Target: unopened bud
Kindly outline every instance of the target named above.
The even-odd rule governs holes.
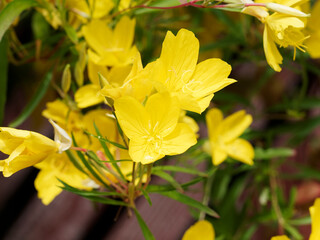
[[[300,17],[309,17],[310,15],[311,14],[307,14],[294,8],[293,8],[283,5],[275,3],[267,3],[266,6],[269,10],[271,10],[275,12],[286,14],[291,16]]]
[[[67,64],[64,69],[61,82],[61,87],[64,93],[67,93],[69,91],[71,83],[71,77],[70,66],[71,65]]]

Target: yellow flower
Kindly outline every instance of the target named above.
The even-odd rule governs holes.
[[[6,159],[0,161],[0,171],[2,171],[4,176],[7,177],[24,168],[29,167],[38,163],[42,161],[50,155],[53,154],[59,150],[59,144],[48,138],[38,133],[24,130],[12,129],[14,128],[0,127],[0,151],[10,156]]]
[[[283,59],[276,45],[277,44],[281,47],[286,47],[290,46],[294,47],[294,59],[296,52],[296,48],[304,52],[305,52],[303,43],[308,37],[304,35],[303,30],[305,26],[305,22],[299,18],[279,13],[274,13],[264,19],[265,26],[263,36],[263,42],[264,50],[268,64],[276,71],[280,72],[281,70],[280,63],[281,65]],[[286,0],[288,1],[283,1],[285,6],[293,7],[298,6],[303,3],[302,0]]]
[[[178,97],[182,109],[193,111],[199,113],[203,112],[208,106],[212,98],[214,93],[230,84],[235,82],[235,80],[228,78],[231,70],[231,66],[220,59],[211,58],[198,64],[197,65],[199,48],[199,42],[192,32],[182,28],[175,37],[170,31],[167,34],[163,43],[161,55],[157,61],[150,64],[144,69],[149,73],[149,77],[153,82],[158,92],[169,92],[170,94]]]
[[[184,123],[178,123],[180,112],[179,105],[176,98],[172,97],[168,94],[160,94],[158,93],[151,96],[147,101],[145,107],[139,103],[136,99],[128,96],[122,97],[116,100],[114,105],[117,118],[122,129],[126,135],[130,139],[129,148],[129,154],[133,161],[145,164],[151,163],[167,155],[176,155],[184,152],[190,147],[196,143],[196,139],[195,135],[188,125]]]
[[[320,238],[320,198],[317,198],[315,201],[313,206],[309,208],[310,213],[312,222],[311,229],[311,234],[309,240],[319,240]]]
[[[279,236],[275,236],[270,239],[272,240],[290,240],[286,235],[283,235]]]
[[[151,82],[147,78],[144,71],[142,72],[143,67],[141,61],[141,57],[138,51],[137,53],[132,66],[113,67],[110,72],[107,76],[103,76],[105,81],[105,85],[101,91],[101,94],[105,96],[114,100],[123,96],[131,96],[141,102],[145,100],[145,99],[150,93],[153,87]]]
[[[213,227],[211,223],[205,220],[201,220],[203,221],[199,221],[190,227],[185,233],[182,239],[183,240],[214,240],[215,238],[215,232]]]
[[[132,45],[134,37],[135,23],[135,19],[131,19],[127,16],[122,17],[113,30],[107,26],[106,22],[102,20],[94,20],[89,23],[82,28],[82,32],[86,40],[90,47],[88,51],[88,55],[90,60],[99,65],[106,66],[113,66],[126,65],[131,64],[137,52],[137,48]]]
[[[110,11],[114,6],[114,4],[112,0],[87,0],[89,1],[83,0],[66,0],[66,7],[68,8],[79,16],[81,16],[87,18],[91,17],[92,18],[101,18],[108,14]]]
[[[306,40],[306,43],[307,49],[309,53],[312,58],[320,58],[320,28],[319,30],[320,22],[320,1],[316,1],[312,9],[311,16],[309,20],[308,18],[307,27],[308,33],[310,34],[310,38]]]
[[[222,112],[218,109],[213,108],[209,110],[206,116],[206,120],[208,129],[209,139],[211,149],[212,159],[214,165],[219,165],[229,156],[244,163],[251,165],[253,164],[254,150],[251,144],[247,141],[238,137],[244,132],[244,130],[250,125],[252,121],[252,115],[246,114],[244,110],[237,112],[231,115],[224,119]]]
[[[38,192],[38,197],[42,200],[43,204],[47,205],[52,202],[54,198],[62,192],[61,186],[62,186],[58,179],[59,179],[76,188],[83,189],[90,189],[83,184],[90,179],[86,175],[78,170],[72,163],[68,158],[65,152],[61,154],[53,154],[48,157],[43,161],[34,166],[40,169],[40,171],[37,176],[34,183],[36,188]]]

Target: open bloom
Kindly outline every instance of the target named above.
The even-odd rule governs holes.
[[[251,165],[253,164],[254,150],[251,144],[246,140],[239,138],[239,137],[244,131],[250,125],[252,121],[251,115],[245,113],[245,111],[239,111],[231,115],[224,119],[222,112],[218,109],[213,108],[209,110],[206,116],[206,120],[208,128],[209,140],[211,149],[212,159],[214,165],[219,165],[229,156],[244,163]]]
[[[312,222],[311,229],[311,234],[309,240],[316,240],[320,239],[320,198],[317,198],[315,201],[313,206],[309,209],[311,217]]]
[[[34,183],[36,188],[38,192],[38,197],[42,200],[43,204],[48,205],[58,195],[62,192],[61,186],[62,186],[58,179],[59,179],[76,188],[83,189],[89,189],[85,184],[86,180],[89,180],[88,176],[78,170],[72,163],[68,158],[65,152],[61,154],[53,154],[49,156],[43,161],[34,166],[40,169],[40,171],[37,176]]]
[[[236,82],[234,79],[227,78],[231,71],[230,65],[220,59],[212,58],[197,64],[199,48],[199,42],[192,32],[182,28],[175,37],[170,30],[166,36],[163,44],[160,58],[154,62],[146,66],[145,71],[148,71],[149,77],[153,82],[158,92],[168,92],[172,95],[178,97],[182,109],[199,113],[203,112],[208,106],[215,92],[220,90],[230,84]]]
[[[4,176],[7,177],[22,169],[36,164],[42,161],[50,155],[53,154],[59,150],[59,144],[52,140],[38,133],[24,130],[12,129],[14,128],[0,127],[0,151],[10,156],[6,159],[0,161],[0,171],[2,171]]]
[[[215,232],[213,227],[211,223],[205,220],[203,220],[197,222],[188,229],[185,233],[182,239],[183,240],[214,240],[215,238]]]
[[[93,20],[82,28],[82,32],[86,40],[90,47],[88,51],[88,55],[90,60],[99,65],[108,66],[115,66],[126,65],[131,64],[137,52],[137,48],[132,45],[134,37],[135,24],[135,20],[131,19],[127,16],[123,16],[117,24],[113,30],[107,25],[105,21],[101,20]]]
[[[132,97],[127,96],[117,99],[114,105],[117,118],[122,129],[126,135],[130,139],[129,148],[129,154],[133,161],[145,164],[151,163],[167,155],[176,155],[184,152],[190,147],[196,143],[196,136],[190,127],[184,123],[178,123],[180,113],[179,104],[176,98],[172,97],[168,94],[162,94],[158,93],[151,96],[147,101],[145,107],[142,104]]]
[[[308,20],[307,25],[307,30],[310,35],[310,38],[306,40],[306,43],[307,49],[309,53],[312,58],[320,58],[320,28],[319,30],[320,22],[320,1],[316,1],[312,9],[311,16]]]

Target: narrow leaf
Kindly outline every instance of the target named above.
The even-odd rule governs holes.
[[[98,138],[102,147],[103,147],[105,153],[108,158],[109,158],[112,165],[120,175],[122,179],[126,179],[125,178],[122,172],[117,163],[117,162],[114,161],[114,157],[113,156],[109,150],[109,149],[104,141],[101,140],[102,136],[98,128],[94,122],[94,127],[96,131],[97,135],[101,138]]]
[[[192,169],[179,166],[167,165],[165,166],[156,166],[152,168],[152,171],[155,172],[161,170],[159,171],[164,171],[181,172],[191,174],[197,175],[205,177],[207,176],[207,174],[196,169]]]
[[[183,192],[183,190],[179,183],[169,174],[163,171],[159,170],[157,171],[152,171],[153,175],[155,175],[167,181],[174,187],[178,190],[178,191]]]
[[[148,185],[147,190],[148,192],[157,193],[165,192],[175,190],[175,188],[171,185]],[[181,185],[182,189],[186,190],[188,187],[193,185],[199,182],[204,180],[204,178],[200,177],[198,177],[186,183],[182,184]]]
[[[179,192],[175,191],[170,191],[168,192],[159,192],[159,194],[170,198],[192,207],[199,209],[199,210],[204,212],[211,216],[218,218],[219,218],[219,215],[213,210],[207,206],[196,200]]]
[[[294,155],[295,154],[295,150],[294,149],[286,148],[268,148],[270,149],[255,148],[255,159],[270,159],[280,157],[290,157]]]
[[[145,239],[148,240],[155,240],[154,236],[153,235],[149,229],[145,222],[137,210],[138,209],[134,209],[134,212],[135,214],[141,229]]]
[[[46,93],[51,81],[52,77],[52,73],[50,70],[45,76],[43,80],[33,96],[32,97],[28,104],[25,107],[20,115],[13,121],[8,125],[11,127],[16,127],[23,123],[30,115],[40,102]]]
[[[34,0],[14,0],[7,4],[4,9],[1,10],[0,15],[0,41],[1,41],[4,34],[10,26],[15,19],[25,10],[31,7],[38,6],[39,4]]]
[[[151,207],[152,205],[152,203],[150,198],[147,192],[142,188],[141,187],[141,191],[145,198],[148,202]]]
[[[8,66],[7,51],[8,45],[8,41],[7,37],[5,37],[1,40],[0,45],[0,57],[1,61],[0,68],[0,126],[2,125],[4,117],[5,105],[6,101],[7,89]]]

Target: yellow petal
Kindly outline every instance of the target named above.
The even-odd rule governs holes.
[[[129,139],[138,139],[144,137],[148,132],[149,120],[149,116],[146,111],[144,107],[135,99],[133,97],[125,96],[115,100],[114,106],[116,115],[118,119],[120,125],[122,129]]]
[[[116,26],[114,30],[114,46],[120,48],[124,50],[126,50],[130,48],[133,42],[135,29],[135,19],[131,19],[127,16],[126,15],[122,17]]]
[[[189,80],[193,73],[198,59],[199,42],[192,32],[185,29],[181,29],[175,37],[170,31],[167,34],[163,43],[159,64],[160,64],[159,76],[161,77],[156,80],[166,84],[166,87],[170,90],[175,90],[179,89]]]
[[[213,58],[204,61],[198,64],[192,77],[188,84],[184,88],[185,92],[190,92],[191,95],[197,98],[202,98],[207,96],[218,91],[232,83],[237,81],[228,78],[231,71],[231,66],[225,62],[220,59]]]
[[[108,71],[107,67],[95,64],[95,63],[89,60],[88,63],[88,74],[90,81],[94,84],[98,86],[100,85],[99,78],[99,74],[100,74],[105,77],[108,75]]]
[[[218,126],[222,123],[223,119],[223,112],[216,108],[213,108],[208,111],[206,115],[206,122],[208,130],[209,139],[212,141],[216,141],[218,137]]]
[[[247,141],[243,139],[239,138],[234,141],[226,145],[227,148],[227,152],[229,156],[244,163],[251,165],[253,165],[254,151],[253,146]]]
[[[214,240],[215,238],[215,232],[213,227],[211,223],[205,220],[201,220],[203,221],[199,221],[190,227],[185,233],[182,239],[183,240]]]
[[[111,49],[113,48],[112,43],[112,41],[106,41],[106,39],[108,39],[112,38],[112,30],[107,26],[106,21],[102,20],[93,20],[88,24],[84,25],[82,28],[82,32],[86,40],[89,45],[96,53],[100,54],[104,53],[107,49]]]
[[[252,117],[243,110],[241,110],[229,116],[223,120],[219,127],[219,133],[225,142],[228,142],[234,140],[240,136],[245,130],[245,129],[249,127],[252,122]]]
[[[212,151],[212,160],[213,164],[217,166],[218,165],[222,163],[222,162],[226,160],[227,156],[227,152],[218,146],[217,145],[216,143],[210,141],[210,143]]]
[[[307,39],[305,43],[308,52],[312,58],[320,58],[320,31],[316,32],[312,32],[310,36],[311,37]]]
[[[189,148],[197,143],[196,136],[194,132],[192,130],[187,124],[183,123],[178,123],[176,127],[173,132],[164,138],[162,143],[161,150],[165,155],[175,155],[180,154],[184,152]]]
[[[59,179],[76,188],[83,189],[89,189],[91,188],[84,185],[85,180],[88,180],[88,177],[77,169],[70,161],[65,153],[61,154],[54,154],[45,159],[45,160],[36,166],[40,169],[40,171],[35,180],[35,187],[38,192],[38,197],[42,200],[43,204],[48,205],[56,196],[60,194],[62,190],[60,186],[62,185],[58,179]]]
[[[279,236],[275,236],[270,239],[272,240],[291,240],[285,235],[281,235]]]
[[[153,144],[148,142],[143,139],[135,139],[130,141],[129,146],[129,154],[133,161],[136,162],[140,162],[143,164],[148,164],[160,159],[164,157],[166,155],[158,151],[160,150],[158,148],[158,147]]]
[[[158,93],[151,96],[148,100],[145,107],[150,116],[151,122],[151,126],[153,127],[152,131],[164,137],[171,133],[175,128],[180,114],[179,104],[177,98],[173,98],[168,94],[162,94]]]
[[[277,47],[270,34],[272,34],[268,32],[272,30],[268,29],[268,28],[267,24],[264,29],[263,38],[263,45],[266,58],[266,59],[268,63],[275,71],[280,72],[281,70],[280,64],[282,64],[282,61],[283,59],[277,48]]]
[[[74,97],[78,107],[80,108],[84,108],[98,104],[103,102],[104,101],[104,97],[100,95],[100,89],[99,85],[91,84],[87,84],[78,89]]]
[[[57,99],[58,100],[52,101],[54,102],[49,102],[46,104],[46,108],[42,113],[43,116],[48,119],[51,119],[60,124],[66,124],[67,122],[67,117],[69,110],[68,106],[63,102],[62,101]]]
[[[316,240],[320,239],[320,198],[317,198],[315,201],[313,206],[309,208],[312,222],[311,227],[311,234],[309,240]]]

